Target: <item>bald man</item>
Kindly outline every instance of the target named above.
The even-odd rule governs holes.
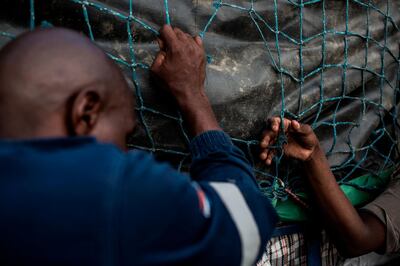
[[[156,162],[151,155],[140,151],[125,152],[125,139],[134,129],[136,122],[134,115],[133,97],[119,68],[98,48],[87,39],[76,33],[65,29],[38,30],[21,36],[0,50],[0,265],[253,265],[260,256],[276,222],[276,215],[268,200],[258,190],[251,167],[243,154],[219,127],[204,91],[205,69],[204,49],[200,37],[193,38],[179,30],[165,25],[160,31],[160,48],[151,70],[163,80],[182,111],[194,137],[190,146],[193,159],[189,178],[177,172],[168,165]]]

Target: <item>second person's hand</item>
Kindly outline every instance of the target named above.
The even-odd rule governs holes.
[[[309,161],[319,148],[320,150],[319,142],[311,127],[306,124],[301,124],[295,120],[291,120],[284,118],[283,125],[284,132],[287,137],[287,143],[283,145],[284,154],[289,157],[304,161]],[[278,117],[269,118],[269,127],[263,132],[263,136],[260,144],[261,148],[260,159],[264,161],[267,165],[271,164],[272,160],[276,153],[276,150],[269,147],[275,144],[278,137],[281,124],[281,119]]]

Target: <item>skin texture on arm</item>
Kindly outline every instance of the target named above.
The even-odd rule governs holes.
[[[160,50],[155,59],[151,69],[157,76],[165,82],[169,91],[175,98],[194,136],[210,130],[221,130],[216,119],[204,89],[205,76],[205,54],[203,44],[201,39],[198,35],[194,38],[177,28],[173,28],[166,24],[160,31],[160,37],[159,42]]]
[[[378,251],[383,249],[385,244],[385,228],[378,218],[371,214],[367,213],[359,213],[351,204],[340,188],[331,170],[327,159],[319,144],[318,139],[309,125],[301,124],[294,120],[284,119],[284,130],[288,140],[283,148],[286,156],[302,161],[317,204],[325,222],[330,235],[337,244],[337,247],[343,256],[350,257],[359,256],[374,251]],[[259,157],[269,165],[275,154],[275,150],[267,148],[274,143],[279,134],[280,118],[275,117],[270,120],[270,127],[264,132],[261,144],[262,151]]]

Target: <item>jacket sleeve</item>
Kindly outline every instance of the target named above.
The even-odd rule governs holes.
[[[120,257],[121,265],[253,265],[260,256],[274,228],[277,219],[275,212],[267,199],[260,193],[254,179],[251,168],[241,151],[232,144],[228,136],[221,131],[209,131],[195,138],[191,144],[193,160],[190,177],[177,172],[168,165],[155,162],[152,156],[142,152],[131,153],[128,157],[122,180],[117,193],[119,214],[118,218]]]
[[[242,262],[246,261],[245,265],[253,260],[253,256],[260,257],[265,246],[272,234],[277,220],[277,215],[270,202],[261,192],[256,181],[252,167],[241,150],[232,143],[228,135],[222,131],[209,131],[193,139],[191,146],[193,161],[191,169],[191,176],[206,190],[211,194],[210,187],[214,192],[216,197],[223,202],[224,206],[228,211],[239,233],[241,245]]]

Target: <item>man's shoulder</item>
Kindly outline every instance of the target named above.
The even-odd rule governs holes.
[[[122,174],[126,174],[125,168],[132,168],[131,165],[135,165],[131,171],[138,168],[142,168],[146,166],[152,166],[156,163],[151,154],[143,151],[136,151],[124,152],[114,145],[105,143],[100,143],[96,139],[84,137],[85,138],[63,138],[37,139],[17,141],[9,140],[0,140],[0,165],[11,174],[16,172],[18,166],[23,166],[27,174],[41,173],[48,174],[52,173],[61,176],[63,173],[84,175],[108,175],[112,174],[114,176]],[[20,169],[19,172],[25,172]]]

